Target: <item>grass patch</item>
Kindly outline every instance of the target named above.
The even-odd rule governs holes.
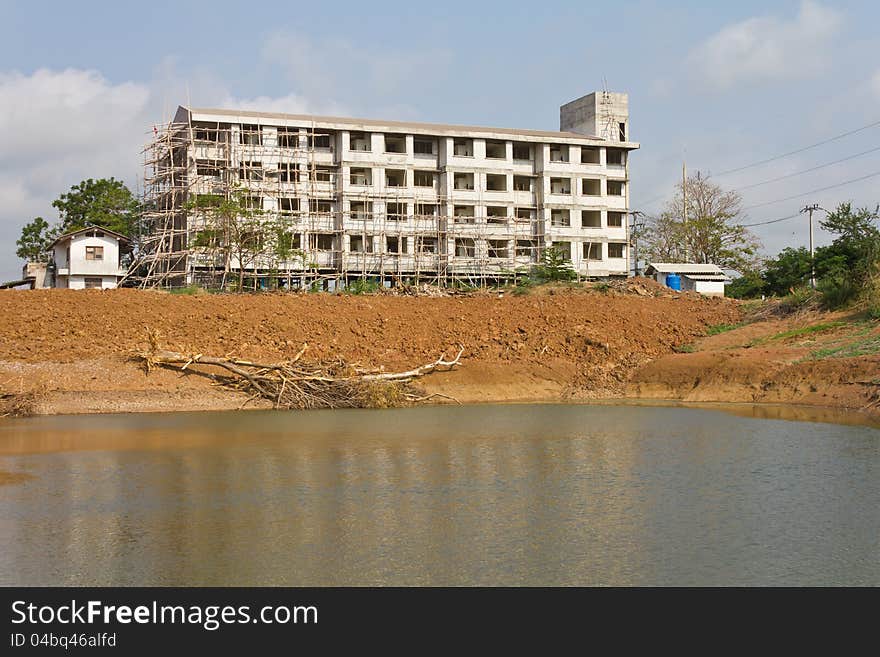
[[[206,289],[198,285],[188,285],[188,286],[177,288],[169,288],[169,293],[177,295],[198,295],[207,294],[208,292]]]
[[[716,335],[740,328],[748,324],[748,322],[742,322],[735,324],[724,324],[714,325],[707,328],[706,333],[707,336],[711,336]]]
[[[847,322],[838,321],[830,322],[801,327],[778,333],[772,336],[765,338],[766,341],[782,340],[809,335],[833,329],[845,325]]]
[[[880,336],[875,335],[865,339],[855,340],[842,345],[820,349],[812,352],[809,358],[813,360],[818,360],[828,358],[845,358],[869,355],[880,353]]]
[[[673,351],[677,353],[695,353],[696,349],[695,345],[691,344],[686,344],[673,347]]]

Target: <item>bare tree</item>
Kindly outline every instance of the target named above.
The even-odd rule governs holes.
[[[742,271],[753,270],[759,262],[758,251],[761,245],[758,239],[746,228],[738,224],[744,217],[741,198],[737,192],[725,190],[698,173],[687,179],[687,213],[684,204],[681,182],[676,187],[676,193],[660,215],[649,219],[645,237],[645,250],[649,258],[662,262],[682,262],[687,261],[713,264]]]

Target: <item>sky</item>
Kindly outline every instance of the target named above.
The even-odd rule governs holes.
[[[558,130],[559,105],[596,90],[624,91],[630,96],[630,136],[642,146],[631,158],[631,208],[656,214],[673,192],[683,163],[742,195],[748,224],[793,216],[808,202],[832,209],[840,202],[874,206],[880,201],[880,40],[876,35],[880,3],[806,0],[723,3],[687,2],[456,2],[263,2],[253,5],[221,2],[53,2],[0,0],[0,280],[17,279],[22,264],[13,251],[22,226],[36,216],[57,220],[51,201],[83,179],[115,176],[137,191],[143,173],[141,150],[154,124],[169,120],[178,104],[537,129]],[[807,219],[798,217],[753,228],[770,256],[786,246],[807,245]],[[817,230],[817,245],[831,238]]]

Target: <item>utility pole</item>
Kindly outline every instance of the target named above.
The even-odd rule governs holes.
[[[638,249],[638,241],[641,231],[644,227],[644,221],[639,219],[644,214],[640,211],[632,211],[628,213],[632,216],[632,225],[630,233],[633,248],[634,268],[634,276],[640,276]]]
[[[683,205],[683,222],[685,230],[685,234],[684,257],[687,262],[689,258],[687,240],[687,225],[688,221],[687,204],[687,191],[686,187],[687,181],[686,164],[683,158],[682,167],[682,183]]]
[[[821,208],[815,203],[811,205],[807,205],[799,211],[801,214],[808,213],[809,219],[809,239],[810,261],[810,282],[811,288],[815,289],[816,285],[815,275],[814,252],[813,212]]]

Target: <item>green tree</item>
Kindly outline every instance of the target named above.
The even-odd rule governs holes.
[[[855,279],[864,277],[872,266],[880,257],[880,229],[877,222],[880,217],[880,205],[873,210],[862,208],[854,211],[850,203],[842,203],[821,222],[821,227],[837,236],[830,246],[823,249],[826,258],[836,257],[836,273],[841,274],[848,271]]]
[[[52,205],[59,211],[61,232],[65,233],[83,228],[89,225],[100,226],[128,236],[132,236],[139,206],[138,201],[131,192],[122,182],[111,177],[94,180],[90,178],[79,183],[55,200]]]
[[[762,296],[765,292],[766,284],[760,273],[754,271],[742,273],[743,275],[735,279],[725,287],[725,292],[726,296],[739,299],[750,299]]]
[[[686,180],[687,202],[685,207],[681,184],[677,185],[676,193],[660,216],[649,220],[645,234],[645,252],[650,259],[660,262],[685,262],[710,263],[740,271],[750,271],[756,269],[760,262],[759,256],[760,242],[750,231],[739,223],[744,217],[740,195],[734,191],[726,191],[698,173]]]
[[[558,248],[551,246],[544,249],[541,258],[541,262],[533,268],[536,279],[547,281],[565,281],[574,279],[576,275],[571,262],[565,256],[562,251]]]
[[[49,260],[48,247],[58,234],[57,227],[53,228],[41,217],[37,217],[23,227],[20,238],[16,242],[16,255],[29,262],[45,262]]]
[[[246,271],[255,268],[261,259],[271,258],[276,249],[276,229],[269,220],[264,219],[264,212],[256,207],[256,203],[240,189],[233,189],[228,198],[215,195],[198,195],[185,207],[193,220],[198,222],[203,226],[195,235],[191,245],[213,255],[222,257],[224,262],[224,273],[221,287],[226,287],[229,276],[235,268],[237,272],[237,290],[243,290]]]
[[[764,271],[762,277],[765,284],[765,291],[769,294],[779,296],[786,296],[791,289],[799,287],[808,283],[810,276],[810,251],[804,247],[795,248],[789,247],[779,253],[777,257],[769,260],[765,264]]]

